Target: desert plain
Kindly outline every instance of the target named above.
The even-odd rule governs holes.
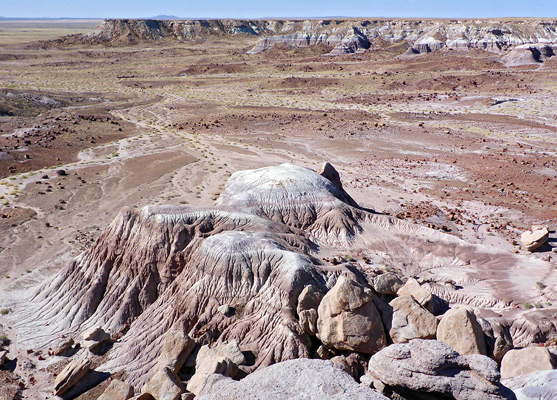
[[[409,45],[378,40],[369,49],[352,54],[330,55],[328,46],[293,47],[280,44],[257,54],[248,53],[259,39],[248,35],[215,36],[187,41],[163,39],[134,43],[91,43],[53,40],[62,36],[88,32],[101,21],[0,23],[0,288],[1,325],[10,348],[9,362],[0,373],[0,398],[57,398],[51,393],[55,375],[70,361],[48,355],[61,338],[52,334],[46,322],[32,326],[32,291],[52,278],[93,245],[123,207],[138,211],[147,206],[212,207],[225,189],[226,181],[236,172],[290,163],[315,170],[328,161],[339,173],[343,188],[361,208],[414,225],[429,244],[444,234],[487,251],[493,262],[473,257],[466,263],[399,256],[399,250],[410,242],[386,238],[382,246],[332,245],[311,253],[326,264],[352,263],[374,275],[390,272],[444,287],[434,293],[452,302],[484,309],[485,316],[528,315],[521,324],[534,324],[518,335],[526,344],[547,342],[556,338],[557,302],[557,174],[557,57],[537,63],[509,67],[501,59],[504,51],[445,49],[402,58]],[[534,225],[549,226],[548,242],[532,252],[525,249],[519,238]],[[107,380],[76,398],[96,399],[108,385]],[[94,365],[101,366],[105,360],[100,355]]]

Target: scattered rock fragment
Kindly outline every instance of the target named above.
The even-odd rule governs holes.
[[[532,231],[527,231],[521,234],[521,242],[524,248],[529,251],[533,251],[537,249],[547,242],[549,236],[549,232],[546,226],[542,228]]]
[[[98,327],[95,327],[88,329],[82,333],[82,339],[84,340],[83,347],[87,348],[92,351],[96,348],[101,344],[109,340],[110,340],[110,335],[103,330],[102,328]]]
[[[330,361],[340,366],[343,370],[349,374],[355,379],[357,380],[365,373],[367,361],[364,362],[363,358],[357,353],[352,353],[347,356],[342,355],[331,358]]]
[[[519,376],[528,374],[532,372],[544,370],[551,370],[557,367],[557,363],[553,354],[546,347],[528,347],[521,349],[516,349],[508,351],[503,358],[501,364],[501,378],[506,379],[513,378]]]
[[[317,350],[316,353],[319,358],[323,360],[327,360],[331,358],[331,353],[325,346],[321,345]]]
[[[75,343],[74,344],[74,339],[70,338],[69,339],[65,341],[56,348],[53,353],[54,355],[59,356],[67,354],[73,347]]]
[[[223,304],[217,308],[217,311],[224,315],[225,316],[229,317],[230,316],[233,314],[233,308],[228,304]]]
[[[91,360],[87,359],[78,359],[71,362],[62,370],[56,378],[54,385],[54,392],[57,396],[61,395],[81,380],[90,369],[92,364]]]

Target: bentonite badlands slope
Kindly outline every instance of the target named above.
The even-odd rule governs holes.
[[[443,314],[449,304],[454,309],[460,304],[474,305],[488,346],[482,353],[498,358],[509,349],[547,340],[557,332],[554,319],[547,318],[543,311],[515,310],[516,299],[531,289],[531,280],[551,270],[549,263],[485,246],[469,244],[452,236],[358,207],[343,189],[337,172],[327,163],[317,172],[290,164],[234,173],[213,208],[199,209],[180,206],[148,206],[139,211],[124,209],[95,243],[52,280],[40,288],[18,318],[19,342],[52,347],[59,342],[61,335],[75,337],[90,327],[101,327],[114,336],[125,333],[105,356],[97,371],[125,371],[125,379],[138,389],[152,377],[167,331],[182,331],[199,343],[212,345],[236,342],[249,360],[241,368],[245,374],[284,360],[312,357],[321,342],[338,355],[352,353],[364,359],[389,344],[397,325],[406,339],[420,337],[432,339],[434,335],[403,328],[392,313],[398,307],[386,304],[403,281],[408,280],[405,290],[422,303],[409,306],[424,315]],[[459,357],[454,351],[444,347],[439,351],[432,349],[432,371],[446,369],[463,380],[449,381],[444,387],[445,394],[479,379],[483,382],[472,397],[454,396],[458,398],[499,398],[497,365]],[[408,277],[433,268],[447,275],[446,283],[417,283]],[[387,261],[405,272],[386,285],[376,267]],[[356,317],[359,335],[351,336],[347,322]],[[411,390],[440,391],[420,381]],[[349,254],[363,256],[365,263],[350,262]],[[474,376],[469,370],[487,374],[487,382]]]
[[[445,49],[467,50],[475,48],[499,53],[517,46],[536,44],[522,49],[529,57],[519,56],[520,60],[515,61],[515,57],[511,56],[507,62],[513,65],[541,62],[553,55],[553,48],[549,45],[557,43],[557,22],[552,20],[398,20],[330,19],[330,20],[185,20],[178,21],[154,20],[107,20],[92,31],[86,34],[63,39],[66,43],[74,41],[91,44],[99,43],[111,45],[120,45],[167,39],[175,39],[183,41],[200,40],[211,40],[216,37],[243,35],[261,38],[249,53],[256,54],[278,45],[301,47],[322,45],[331,49],[330,55],[337,55],[364,51],[375,46],[383,47],[385,43],[404,44],[408,49],[405,57]],[[542,57],[538,48],[542,46],[549,47],[541,50]]]

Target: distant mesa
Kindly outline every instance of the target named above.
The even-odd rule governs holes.
[[[402,43],[408,50],[399,58],[406,58],[442,50],[461,50],[478,49],[503,54],[515,48],[516,52],[509,55],[503,62],[509,66],[540,63],[553,56],[554,46],[557,42],[557,20],[506,20],[500,19],[478,20],[445,20],[357,19],[287,20],[276,19],[230,20],[189,20],[170,15],[160,15],[147,19],[109,19],[87,34],[69,36],[50,43],[57,44],[101,44],[109,46],[129,45],[166,39],[184,41],[242,35],[260,38],[248,54],[259,54],[278,45],[295,47],[324,46],[330,48],[329,56],[364,52],[369,49],[378,49],[386,43]]]

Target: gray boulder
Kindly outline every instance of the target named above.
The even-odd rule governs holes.
[[[398,290],[403,286],[403,282],[395,273],[391,272],[387,272],[377,276],[374,280],[373,284],[374,288],[379,294],[386,295],[396,295]]]
[[[240,381],[236,381],[217,375],[212,375],[208,377],[196,400],[282,400],[286,399],[343,400],[389,400],[370,388],[359,384],[347,373],[340,367],[329,361],[305,359],[297,359],[279,363],[256,371]]]
[[[383,393],[401,393],[403,398],[422,399],[428,399],[435,395],[448,397],[458,400],[502,400],[499,384],[499,375],[497,363],[485,356],[477,355],[461,356],[447,345],[435,340],[425,340],[415,339],[406,344],[394,344],[382,350],[371,357],[368,369],[373,381],[379,381]]]
[[[557,370],[545,370],[534,372],[504,381],[504,385],[513,391],[517,400],[552,400],[557,399]]]

